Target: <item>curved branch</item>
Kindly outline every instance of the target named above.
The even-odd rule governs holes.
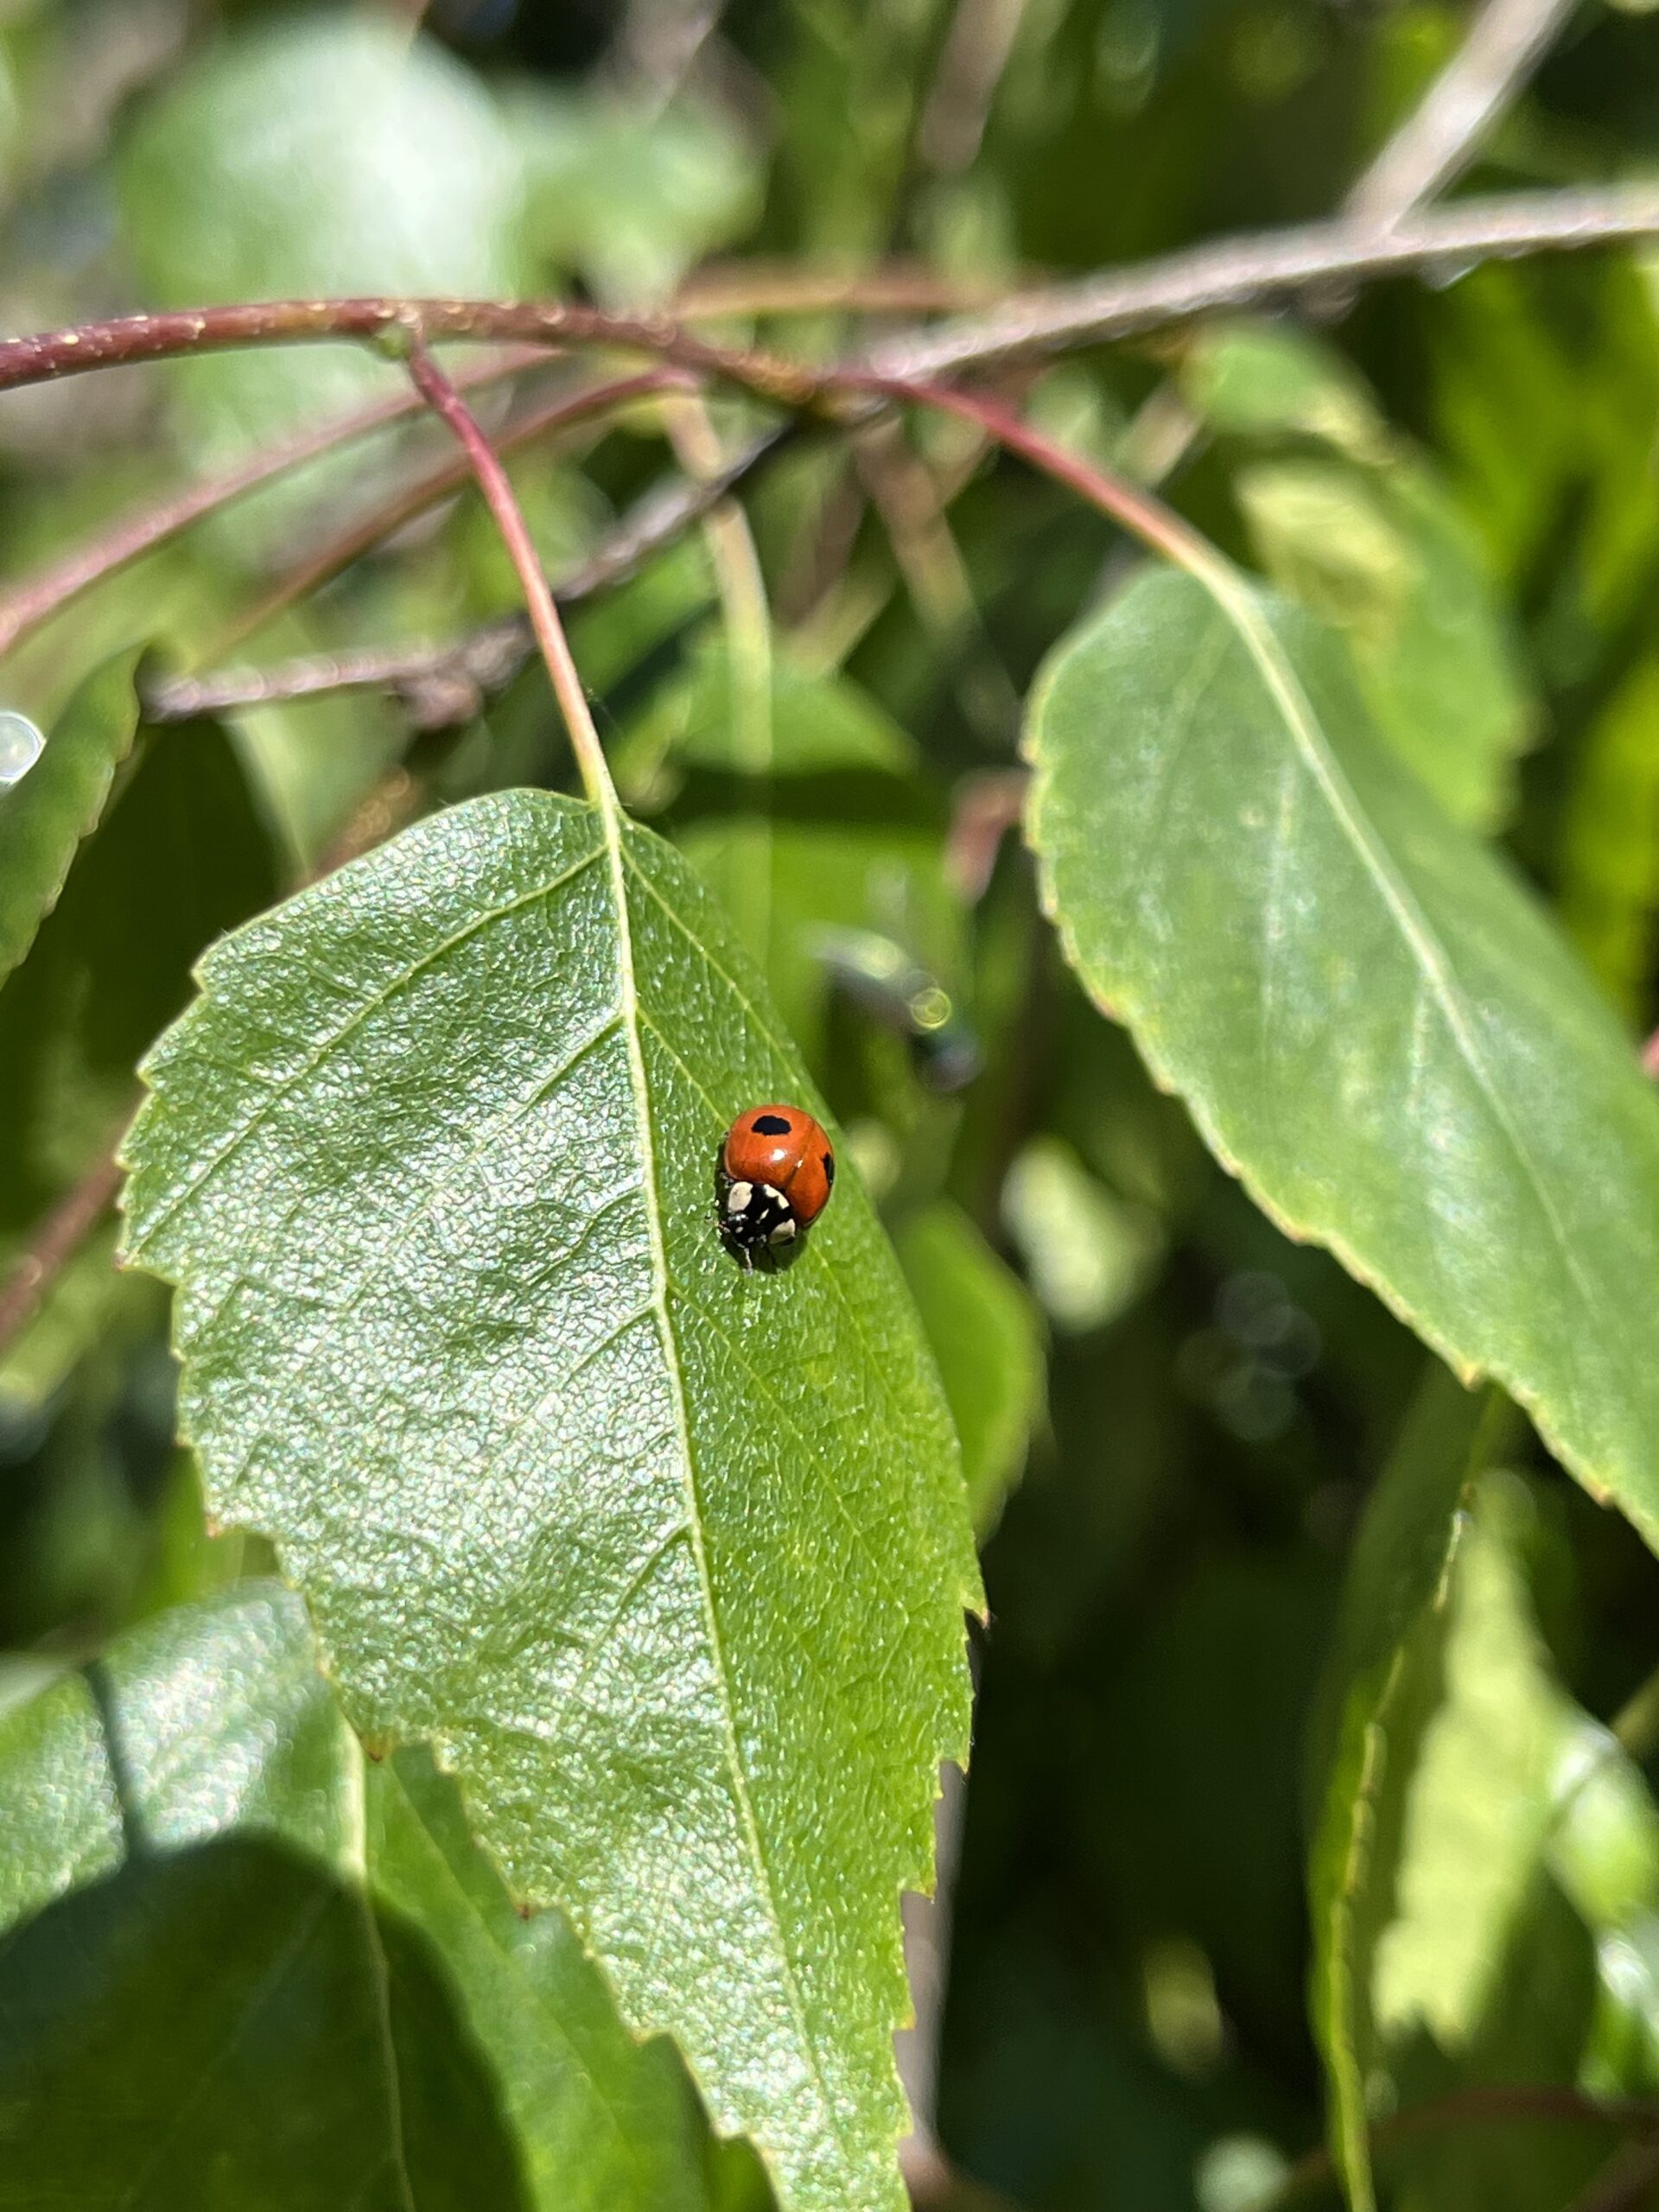
[[[607,348],[658,357],[689,369],[724,377],[760,396],[790,406],[810,405],[819,395],[822,382],[813,372],[758,351],[727,348],[702,340],[666,316],[622,317],[568,303],[352,297],[327,300],[287,300],[143,314],[0,342],[0,391],[98,369],[174,357],[280,345],[351,342],[378,344],[394,361],[406,359],[411,343],[461,340],[565,347]]]
[[[1427,269],[1457,270],[1486,258],[1573,249],[1659,234],[1659,186],[1521,194],[1471,200],[1403,219],[1388,233],[1353,217],[1215,243],[1012,300],[988,315],[959,320],[921,335],[899,339],[872,352],[864,365],[890,377],[929,378],[1001,361],[1122,339],[1206,313],[1254,305],[1337,282],[1351,284]]]
[[[1017,298],[992,313],[894,340],[850,367],[914,378],[1122,338],[1217,309],[1245,306],[1335,282],[1357,283],[1427,268],[1456,269],[1488,257],[1573,249],[1659,235],[1659,187],[1645,185],[1516,194],[1470,200],[1413,217],[1386,235],[1351,218],[1221,241]],[[384,344],[393,354],[417,331],[430,343],[450,340],[609,349],[643,353],[729,381],[783,407],[824,412],[849,385],[842,365],[812,368],[763,352],[715,346],[665,316],[621,317],[567,303],[361,298],[266,302],[137,315],[0,342],[0,391],[91,369],[181,355],[282,344],[354,341]]]

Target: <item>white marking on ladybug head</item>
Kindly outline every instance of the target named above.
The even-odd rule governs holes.
[[[735,1181],[729,1186],[726,1200],[726,1211],[728,1215],[741,1215],[748,1209],[753,1197],[753,1186],[747,1181]]]

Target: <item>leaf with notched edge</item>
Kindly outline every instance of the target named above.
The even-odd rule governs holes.
[[[904,2202],[893,2149],[906,2124],[891,2038],[906,2008],[897,1891],[928,1880],[937,1763],[966,1756],[969,1700],[962,1615],[979,1590],[950,1421],[891,1251],[850,1173],[791,1270],[747,1277],[726,1256],[710,1220],[714,1153],[732,1116],[766,1097],[815,1098],[716,906],[660,840],[586,805],[518,791],[443,813],[224,943],[202,964],[203,996],[151,1058],[153,1094],[129,1142],[131,1253],[177,1284],[183,1414],[216,1516],[270,1534],[308,1599],[350,1718],[372,1740],[429,1739],[460,1777],[473,1824],[521,1896],[567,1908],[637,2026],[675,2032],[721,2126],[755,2138],[789,2206],[876,2208]]]
[[[1210,575],[1147,574],[1055,654],[1033,701],[1027,741],[1037,771],[1029,818],[1045,893],[1071,962],[1097,1002],[1125,1021],[1157,1077],[1185,1098],[1212,1149],[1289,1230],[1325,1243],[1465,1376],[1491,1373],[1526,1408],[1566,1465],[1659,1544],[1659,1370],[1652,1312],[1659,1276],[1659,1107],[1628,1043],[1556,931],[1507,866],[1448,819],[1375,738],[1332,637],[1217,561]]]

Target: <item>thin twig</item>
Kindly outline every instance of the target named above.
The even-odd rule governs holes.
[[[32,1318],[60,1272],[103,1217],[119,1190],[122,1173],[116,1154],[127,1122],[124,1120],[121,1133],[106,1146],[73,1187],[35,1229],[23,1251],[0,1287],[0,1355]]]
[[[1637,2212],[1652,2204],[1654,2190],[1659,2186],[1659,2143],[1648,2141],[1625,2144],[1619,2148],[1573,2201],[1568,2212]]]
[[[1381,234],[1391,233],[1466,165],[1480,137],[1541,58],[1551,36],[1571,9],[1573,0],[1487,0],[1460,46],[1344,198],[1342,215]],[[1131,476],[1148,484],[1162,483],[1185,461],[1202,435],[1202,423],[1173,382],[1166,379],[1143,403],[1119,444],[1119,461]],[[1328,301],[1328,321],[1344,302]]]
[[[257,302],[137,315],[0,342],[0,391],[92,370],[186,355],[295,344],[363,342],[381,344],[397,359],[410,330],[420,330],[428,344],[448,340],[609,349],[657,357],[700,372],[719,376],[785,406],[810,406],[818,397],[821,382],[815,372],[757,351],[721,346],[705,341],[664,316],[624,317],[563,302],[512,302],[372,296]]]
[[[418,395],[399,392],[358,410],[331,419],[283,444],[263,450],[235,467],[200,481],[159,502],[153,499],[129,512],[42,569],[0,592],[0,653],[92,585],[182,533],[188,528],[276,478],[372,432],[423,410]],[[519,346],[499,360],[476,365],[461,381],[467,390],[478,389],[548,361],[543,350]]]
[[[1413,218],[1386,237],[1350,218],[1223,241],[1011,300],[993,313],[890,342],[858,365],[890,377],[929,378],[1020,355],[1040,355],[1125,337],[1217,309],[1250,305],[1340,280],[1354,283],[1426,268],[1458,270],[1484,258],[1587,247],[1659,235],[1659,186],[1636,185],[1510,194],[1469,200]],[[726,379],[781,406],[822,411],[847,385],[842,366],[815,368],[759,351],[715,346],[667,317],[621,317],[567,303],[368,298],[256,303],[137,315],[0,342],[0,391],[112,365],[262,346],[360,340],[396,343],[399,332],[418,327],[430,341],[518,342],[640,353]]]
[[[447,462],[404,486],[394,498],[359,518],[281,577],[210,649],[211,658],[220,658],[391,536],[471,481],[471,470],[464,458]],[[493,438],[496,451],[505,454],[683,382],[683,371],[646,370],[633,376],[590,386],[526,410],[502,424]]]
[[[1504,2124],[1518,2120],[1603,2126],[1644,2138],[1659,2129],[1659,2099],[1599,2099],[1565,2084],[1474,2085],[1422,2101],[1377,2120],[1370,2130],[1373,2149],[1381,2153],[1420,2137],[1464,2127]],[[1312,2150],[1293,2164],[1263,2209],[1273,2212],[1336,2178],[1332,2152],[1322,2146]]]
[[[147,719],[166,723],[358,689],[386,689],[403,699],[420,728],[448,727],[466,718],[514,679],[536,648],[528,617],[517,612],[445,643],[296,657],[262,669],[235,669],[152,681],[144,696]],[[569,606],[622,582],[702,518],[765,459],[779,452],[794,431],[790,424],[754,440],[732,457],[718,477],[702,483],[677,478],[647,494],[580,567],[552,586],[557,603]]]
[[[463,448],[519,579],[531,626],[566,726],[588,797],[598,806],[611,796],[611,779],[590,708],[539,558],[503,466],[454,384],[430,353],[423,336],[416,330],[409,339],[407,368],[416,387]]]
[[[1346,213],[1387,232],[1395,229],[1409,209],[1432,198],[1465,168],[1484,135],[1530,73],[1573,11],[1575,0],[1488,0],[1461,45],[1401,128],[1391,136],[1345,199]]]

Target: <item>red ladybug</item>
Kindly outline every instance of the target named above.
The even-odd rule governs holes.
[[[791,1255],[804,1233],[828,1204],[836,1173],[833,1147],[820,1124],[801,1109],[785,1104],[768,1104],[750,1109],[734,1121],[721,1146],[715,1176],[719,1229],[727,1246],[747,1269],[775,1266]]]

